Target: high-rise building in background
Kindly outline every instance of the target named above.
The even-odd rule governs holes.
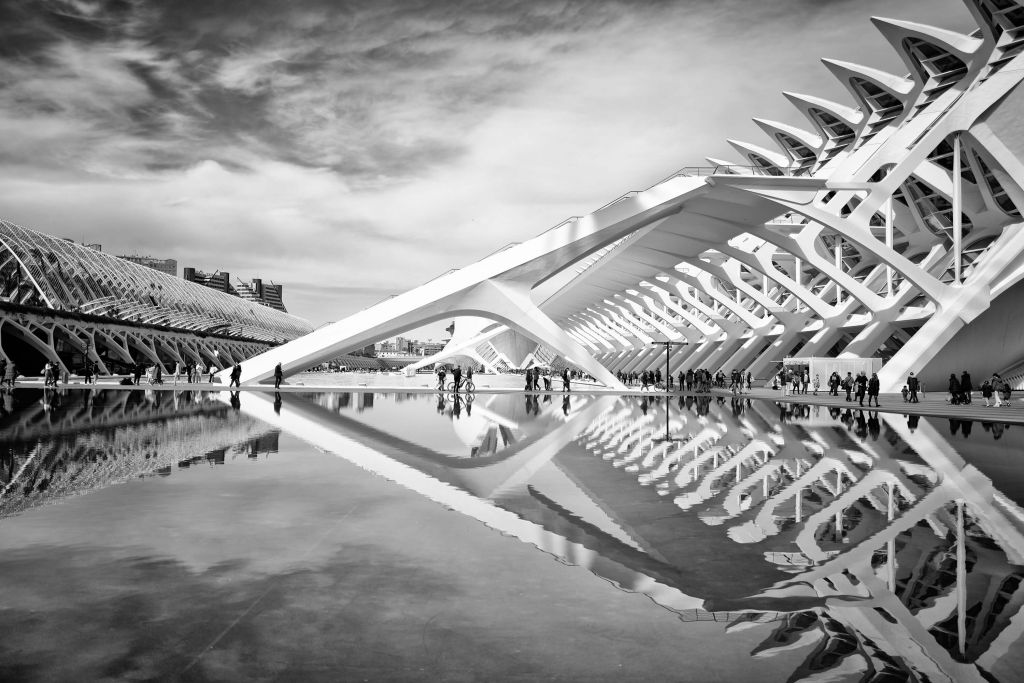
[[[172,276],[177,277],[177,261],[174,259],[160,259],[149,256],[133,255],[119,255],[118,258],[147,267]],[[100,245],[85,245],[91,248],[95,248],[100,251],[102,250]]]
[[[182,274],[182,278],[188,281],[196,283],[216,290],[235,295],[237,295],[230,283],[230,273],[226,272],[216,271],[212,273],[206,273],[191,267],[184,267]]]
[[[279,311],[288,312],[283,302],[283,285],[267,282],[259,278],[254,278],[248,282],[236,278],[236,282],[232,285],[229,272],[215,271],[211,273],[206,273],[191,267],[184,267],[182,277],[186,280],[239,297],[245,300],[272,308]]]
[[[283,286],[273,283],[267,283],[259,278],[255,278],[248,283],[239,279],[235,287],[237,295],[244,299],[265,305],[280,311],[287,312],[283,302]]]

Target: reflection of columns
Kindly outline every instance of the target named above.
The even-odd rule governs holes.
[[[803,487],[799,487],[796,493],[795,520],[798,523],[802,521],[802,511],[803,491]],[[797,475],[799,478],[799,471]]]
[[[957,559],[956,580],[957,606],[957,626],[959,651],[962,658],[965,654],[966,646],[966,554],[964,524],[964,510],[965,504],[963,500],[957,500],[957,507],[956,547]]]
[[[955,134],[953,141],[953,178],[952,207],[954,275],[954,282],[958,286],[961,282],[962,228],[962,193],[961,170],[961,142],[959,134]]]
[[[888,588],[891,592],[895,592],[896,582],[896,574],[895,539],[891,537],[887,542],[886,550],[887,556],[887,580]],[[895,506],[894,496],[895,490],[895,486],[894,482],[890,481],[887,486],[887,522],[892,522],[894,518]]]

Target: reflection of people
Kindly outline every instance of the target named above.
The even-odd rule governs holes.
[[[281,394],[279,392],[275,392],[275,398],[273,407],[276,414],[280,415],[281,408],[283,403]]]
[[[459,419],[461,415],[461,399],[460,395],[456,392],[455,394],[453,408],[453,415],[455,419]],[[452,373],[457,377],[459,373]],[[458,382],[458,380],[455,381]]]
[[[562,406],[563,414],[568,416],[571,406],[570,402],[570,398],[567,394],[563,399]]]
[[[916,430],[919,424],[919,415],[909,415],[908,417],[907,424],[910,431],[912,432]]]
[[[240,401],[239,392],[231,392],[230,400],[230,404],[232,408],[236,410],[240,410]]]

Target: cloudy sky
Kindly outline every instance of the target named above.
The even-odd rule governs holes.
[[[707,156],[736,159],[725,137],[767,144],[752,115],[808,126],[779,93],[790,90],[851,102],[818,59],[829,56],[904,73],[904,67],[868,20],[871,15],[896,16],[969,32],[974,25],[960,0],[679,0],[673,1],[485,0],[1,0],[0,5],[0,217],[52,234],[103,244],[107,252],[149,254],[192,266],[283,283],[289,309],[317,324],[346,315],[514,242],[526,239],[572,215],[583,215],[629,190],[640,189]]]

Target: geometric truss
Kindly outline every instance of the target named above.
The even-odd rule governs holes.
[[[916,23],[876,18],[872,20],[905,62],[910,74],[901,77],[851,63],[823,60],[853,97],[853,107],[795,93],[784,94],[811,123],[814,132],[755,118],[777,149],[730,140],[744,164],[709,160],[710,166],[684,168],[645,191],[630,192],[589,215],[571,218],[539,235],[245,362],[243,382],[266,381],[279,361],[288,375],[369,343],[436,320],[462,315],[485,317],[537,342],[537,357],[560,357],[611,387],[623,388],[615,374],[663,367],[664,359],[650,343],[654,340],[678,340],[669,369],[743,369],[767,378],[784,356],[882,356],[886,362],[879,375],[883,391],[897,391],[911,370],[936,387],[951,370],[968,370],[977,378],[996,371],[1024,376],[1024,350],[1018,342],[1024,323],[1007,323],[1005,301],[1016,299],[1024,270],[1024,236],[1020,208],[1024,206],[1024,132],[1017,118],[1024,104],[1024,6],[1015,0],[964,0],[980,29],[970,36]]]

